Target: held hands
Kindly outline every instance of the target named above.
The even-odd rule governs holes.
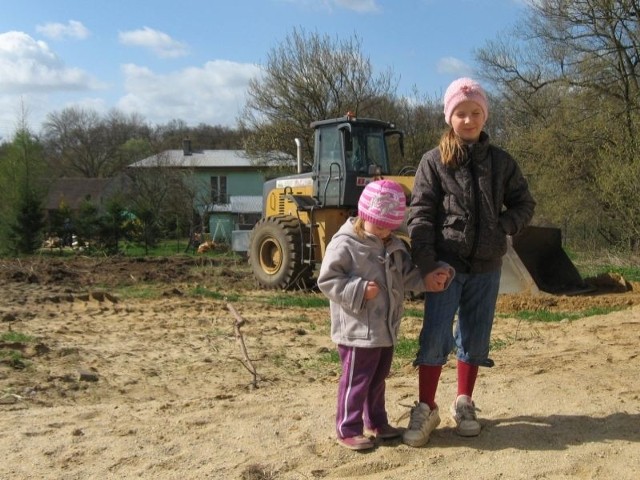
[[[455,275],[455,270],[450,266],[446,264],[442,264],[424,277],[425,290],[429,292],[439,292],[445,290],[449,285]],[[379,295],[380,289],[376,282],[372,281],[368,281],[365,288],[364,299],[369,301]]]
[[[374,298],[378,295],[380,289],[379,288],[376,282],[372,281],[368,281],[366,286],[365,288],[364,299],[366,300],[370,300]]]
[[[448,266],[441,266],[424,276],[425,289],[429,292],[439,292],[446,289],[454,275],[454,272],[452,268]]]

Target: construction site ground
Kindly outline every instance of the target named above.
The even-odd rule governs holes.
[[[415,449],[396,440],[379,441],[375,450],[360,454],[342,448],[334,441],[335,398],[339,368],[328,332],[328,307],[291,306],[287,299],[302,293],[259,290],[243,258],[213,255],[142,258],[44,255],[27,259],[0,259],[0,438],[0,479],[67,479],[112,478],[195,479],[210,478],[256,480],[274,479],[359,478],[378,480],[396,478],[500,479],[639,478],[640,398],[638,346],[640,342],[640,285],[611,274],[587,280],[594,289],[583,295],[500,295],[490,354],[497,366],[481,370],[474,396],[484,430],[478,438],[458,438],[447,410],[455,394],[455,361],[446,365],[437,394],[442,422],[426,447]],[[397,356],[387,387],[387,406],[392,423],[404,428],[417,393],[417,376],[409,358]],[[522,320],[522,311],[558,312],[562,318],[553,322]],[[419,334],[421,318],[410,315],[403,320],[402,337],[414,338]],[[421,311],[421,300],[407,300],[407,311]],[[233,328],[239,317],[247,322],[239,329]]]

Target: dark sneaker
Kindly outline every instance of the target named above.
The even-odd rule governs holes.
[[[402,434],[401,430],[394,427],[388,424],[379,427],[368,429],[368,431],[378,439],[390,439],[400,437]]]
[[[408,427],[403,434],[403,442],[408,445],[415,447],[420,447],[428,443],[430,434],[440,423],[439,411],[437,407],[431,410],[426,403],[416,402],[414,407],[412,407],[411,412],[410,419]]]
[[[374,444],[371,439],[362,435],[352,437],[338,438],[337,441],[340,445],[352,450],[364,450],[374,448]]]
[[[476,415],[476,408],[474,403],[470,397],[466,395],[459,395],[453,403],[451,407],[451,414],[456,424],[456,430],[459,436],[470,437],[480,435],[481,427]]]

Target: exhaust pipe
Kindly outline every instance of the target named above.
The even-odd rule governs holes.
[[[300,139],[299,138],[295,138],[294,140],[296,144],[297,150],[296,148],[297,154],[297,173],[303,173],[302,164],[302,143]]]

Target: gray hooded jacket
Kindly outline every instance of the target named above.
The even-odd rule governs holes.
[[[424,281],[419,271],[413,264],[404,242],[393,234],[386,246],[377,236],[365,234],[364,238],[358,237],[354,230],[355,217],[348,219],[330,241],[322,262],[317,282],[319,289],[330,299],[331,325],[331,338],[337,344],[356,347],[386,347],[395,345],[404,308],[403,303],[407,291],[422,292],[425,288]],[[368,281],[375,281],[380,288],[380,292],[374,299],[364,300],[365,289]]]

